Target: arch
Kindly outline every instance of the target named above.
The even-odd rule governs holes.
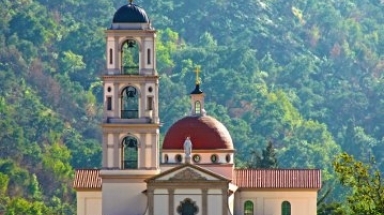
[[[245,200],[244,207],[244,215],[253,215],[254,213],[254,205],[252,201],[248,200],[246,202]]]
[[[137,169],[138,167],[138,142],[136,138],[132,136],[127,136],[123,138],[122,143],[122,165],[122,169]]]
[[[289,201],[283,201],[281,207],[282,215],[291,215],[291,205]]]
[[[138,91],[135,87],[131,86],[128,86],[122,90],[121,97],[121,118],[126,119],[131,119],[138,118],[139,102],[139,95]]]
[[[139,73],[140,52],[140,44],[135,40],[131,38],[130,39],[124,40],[121,45],[121,68],[122,74],[129,75],[138,75]]]

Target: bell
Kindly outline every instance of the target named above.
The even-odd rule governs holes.
[[[135,41],[133,40],[128,40],[128,48],[133,48],[135,44]]]

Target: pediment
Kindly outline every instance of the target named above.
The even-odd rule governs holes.
[[[147,182],[176,182],[201,181],[228,181],[229,183],[229,180],[220,175],[213,172],[209,170],[195,165],[187,164],[186,164],[166,171],[158,175],[147,180]]]
[[[169,180],[174,181],[197,180],[206,180],[208,179],[201,174],[198,173],[200,172],[195,171],[190,168],[187,168],[177,173],[172,177],[169,178]]]

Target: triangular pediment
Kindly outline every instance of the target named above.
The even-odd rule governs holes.
[[[186,181],[184,182],[191,181],[226,181],[230,181],[222,176],[211,171],[207,169],[194,165],[189,164],[185,164],[171,169],[164,172],[158,175],[147,180],[147,182],[159,182],[164,181],[171,182],[175,181],[179,182]]]

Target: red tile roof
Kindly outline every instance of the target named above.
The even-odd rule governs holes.
[[[236,185],[241,188],[292,188],[315,189],[321,189],[321,171],[317,169],[236,169],[234,172],[234,179],[232,182]]]
[[[99,176],[100,170],[98,169],[79,169],[75,171],[75,176],[73,184],[73,188],[76,189],[93,189],[98,190],[96,189],[101,189],[102,185],[102,181],[100,177]]]
[[[232,182],[240,188],[271,188],[290,189],[294,188],[303,189],[321,189],[321,171],[317,169],[234,169],[234,178]],[[101,189],[102,185],[101,179],[99,175],[100,170],[96,169],[80,169],[75,171],[75,178],[73,184],[73,189],[86,189],[97,190]]]

